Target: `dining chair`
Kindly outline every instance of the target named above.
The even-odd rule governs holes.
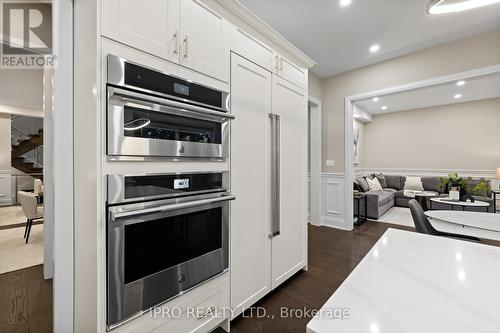
[[[34,182],[34,191],[33,191],[35,196],[38,196],[41,191],[42,193],[42,185],[43,185],[41,180],[39,179],[35,179]]]
[[[413,199],[409,201],[409,206],[411,213],[417,232],[432,235],[445,237],[472,241],[476,242],[480,242],[480,239],[476,237],[465,235],[449,233],[439,231],[434,228],[425,214],[423,209],[417,200]]]
[[[30,192],[20,191],[17,194],[19,202],[20,202],[23,212],[27,219],[24,235],[25,243],[28,243],[30,233],[33,221],[36,220],[43,219],[43,213],[39,212],[38,207],[36,195]]]

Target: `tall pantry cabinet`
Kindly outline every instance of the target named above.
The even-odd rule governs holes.
[[[236,316],[301,269],[306,266],[306,211],[307,153],[306,149],[307,123],[307,91],[234,53],[231,56],[231,109],[236,118],[231,125],[231,191],[238,198],[232,203],[231,214],[231,240],[230,261],[231,283],[231,306]]]

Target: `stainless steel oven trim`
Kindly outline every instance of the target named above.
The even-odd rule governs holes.
[[[218,108],[210,105],[166,94],[130,85],[125,84],[124,79],[124,67],[125,62],[129,63],[160,73],[174,77],[184,81],[186,79],[173,74],[160,71],[128,60],[108,53],[107,60],[107,83],[124,87],[166,98],[197,105],[219,110],[223,112],[229,112],[230,108],[229,106],[230,100],[228,92],[222,91],[206,85],[196,82],[192,82],[198,85],[214,90],[218,91],[222,93],[222,108]]]
[[[198,277],[191,278],[185,283],[188,288],[182,289],[183,281],[179,282],[172,296],[152,306],[159,306],[201,284],[222,274],[228,270],[229,224],[229,201],[235,198],[226,194],[226,200],[208,204],[203,204],[195,207],[173,210],[159,214],[167,216],[180,215],[187,212],[222,207],[222,241],[221,248],[194,259],[155,273],[143,279],[124,284],[124,257],[121,252],[123,249],[124,227],[128,223],[110,223],[112,211],[133,209],[140,208],[136,211],[139,216],[145,216],[141,211],[141,206],[161,205],[170,202],[189,201],[189,198],[172,199],[140,204],[131,204],[108,208],[108,263],[107,286],[108,302],[107,306],[108,314],[107,330],[111,330],[136,317],[148,311],[150,309],[141,309],[130,313],[126,313],[125,292],[142,291],[149,278],[154,284],[156,279],[170,275],[176,276],[182,272],[195,272],[199,264],[203,264],[203,260],[207,261],[213,266],[215,257],[222,260],[213,272],[209,272],[208,277],[200,276],[197,282]],[[109,316],[113,306],[115,306],[113,317],[119,320],[109,324]],[[119,219],[130,220],[130,216]],[[208,196],[195,196],[200,199]],[[130,223],[139,223],[142,221],[133,221]],[[128,306],[134,307],[134,303]]]
[[[147,95],[116,87],[107,87],[108,99],[108,104],[110,100],[116,100],[126,105],[137,107],[157,112],[161,112],[199,119],[203,119],[215,122],[223,122],[236,117],[230,113],[217,111],[209,108],[197,106],[185,103]]]
[[[142,214],[161,213],[178,210],[184,210],[189,208],[196,207],[202,205],[207,205],[225,201],[235,200],[235,196],[222,196],[217,198],[199,200],[173,204],[168,204],[152,208],[145,208],[141,210],[137,211],[131,210],[127,211],[117,212],[110,211],[110,222],[114,222],[117,219]]]
[[[211,281],[223,275],[228,272],[229,272],[229,268],[226,268],[225,270],[220,273],[209,278],[200,283],[185,290],[179,292],[179,294],[157,304],[156,306],[159,307],[163,306],[166,303],[178,297],[187,293],[200,286],[210,282]],[[113,325],[107,325],[106,331],[110,331],[131,321],[134,319],[139,317],[150,311],[149,309],[147,310],[141,311],[118,323]]]
[[[124,108],[126,104],[116,99],[112,98],[108,100],[107,111],[107,154],[111,156],[144,156],[169,157],[226,158],[228,155],[229,147],[229,125],[227,121],[221,123],[221,144],[216,144],[168,140],[126,137],[123,130],[124,116]],[[160,112],[162,106],[155,104],[148,106],[146,102],[137,101],[133,106],[137,107],[141,106],[154,112]]]
[[[218,193],[227,192],[230,187],[229,171],[214,171],[212,172],[191,172],[187,173],[183,172],[171,173],[154,173],[132,174],[116,174],[107,176],[107,200],[108,204],[114,204],[135,202],[147,200],[153,200],[165,198],[172,198],[190,196],[201,194]],[[194,191],[175,194],[158,195],[156,196],[140,197],[128,199],[125,198],[125,190],[124,186],[126,177],[147,176],[174,175],[183,176],[181,175],[204,174],[216,174],[221,172],[222,176],[222,184],[221,188],[210,190]]]

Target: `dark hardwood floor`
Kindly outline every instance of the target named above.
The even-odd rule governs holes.
[[[304,332],[310,317],[288,318],[281,316],[281,308],[318,310],[341,284],[381,236],[389,227],[406,230],[414,230],[412,228],[369,221],[351,232],[325,227],[309,227],[309,270],[300,272],[256,304],[255,306],[266,310],[264,318],[259,318],[257,312],[252,316],[249,310],[231,322],[231,333]],[[52,280],[43,280],[42,265],[32,267],[0,275],[0,333],[39,333],[52,332]],[[485,244],[500,246],[500,242],[484,241]],[[218,328],[217,333],[224,332]]]
[[[2,274],[0,274],[0,333],[45,333],[52,332],[52,280],[44,280],[42,265],[32,267]]]
[[[282,308],[319,310],[322,306],[367,253],[385,231],[390,227],[406,230],[412,230],[412,228],[368,221],[361,226],[357,227],[351,232],[325,227],[309,227],[309,234],[308,271],[301,271],[255,305],[255,307],[262,307],[266,312],[265,318],[259,318],[248,311],[231,322],[231,332],[237,333],[298,332],[302,333],[306,331],[306,325],[312,317],[294,318],[283,318],[280,314]],[[223,332],[219,329],[217,333]]]

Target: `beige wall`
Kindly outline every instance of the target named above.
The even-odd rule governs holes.
[[[4,114],[0,113],[0,170],[9,170],[10,172],[11,166],[11,114]]]
[[[497,29],[425,50],[377,64],[334,76],[322,80],[323,124],[324,139],[323,144],[323,159],[335,160],[335,167],[326,167],[323,162],[323,171],[332,172],[344,172],[344,97],[413,82],[498,64],[500,64],[500,29]]]
[[[321,79],[320,79],[311,72],[309,70],[308,77],[308,90],[309,96],[310,96],[320,101],[322,100]]]
[[[25,69],[2,69],[0,72],[0,104],[2,104],[24,108],[39,110],[41,110],[43,106],[43,70]]]
[[[500,98],[400,112],[377,115],[373,118],[373,122],[366,124],[364,128],[365,141],[364,167],[369,169],[388,168],[429,169],[466,169],[493,170],[500,165]]]

